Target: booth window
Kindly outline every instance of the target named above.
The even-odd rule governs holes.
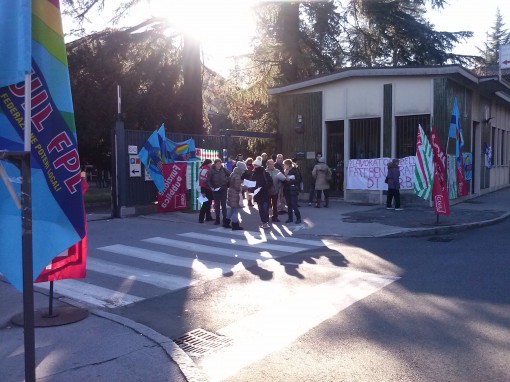
[[[358,119],[350,120],[350,158],[353,159],[380,158],[381,125],[380,118],[369,118],[367,119]]]
[[[504,150],[505,146],[505,131],[502,129],[500,129],[499,137],[500,139],[499,146],[500,152],[499,159],[500,165],[506,165],[505,154]]]
[[[496,145],[497,140],[496,139],[497,128],[493,126],[492,129],[492,138],[491,142],[492,148],[492,159],[491,157],[492,163],[495,167],[498,163],[496,163],[497,156],[496,154],[497,150]]]
[[[430,115],[426,114],[422,115],[396,116],[396,154],[397,158],[402,158],[416,155],[416,144],[418,125],[421,125],[427,135],[430,129]]]

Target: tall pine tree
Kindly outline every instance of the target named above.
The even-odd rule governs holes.
[[[343,8],[345,24],[344,30],[348,37],[346,49],[352,66],[380,66],[439,65],[449,63],[470,64],[475,57],[459,55],[451,53],[454,46],[463,40],[472,36],[472,32],[465,31],[455,32],[443,32],[434,30],[434,26],[426,20],[426,0],[349,0]],[[435,7],[443,7],[445,0],[430,0],[431,5]]]
[[[506,28],[503,17],[498,7],[497,10],[494,24],[491,28],[491,32],[487,32],[487,39],[484,44],[483,48],[477,48],[481,56],[481,64],[486,67],[493,66],[497,66],[499,62],[499,50],[501,45],[505,45],[510,43],[510,34]]]

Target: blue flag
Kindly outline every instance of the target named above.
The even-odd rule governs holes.
[[[164,189],[164,178],[162,172],[163,157],[162,154],[164,144],[164,140],[162,140],[162,136],[165,137],[164,132],[164,125],[162,125],[159,130],[153,132],[140,150],[138,156],[150,174],[158,191],[162,192]]]
[[[52,259],[82,239],[86,233],[79,160],[67,60],[58,0],[33,0],[31,10],[32,15],[31,58],[31,116],[31,155],[32,203],[33,279],[37,277]],[[4,184],[0,182],[0,271],[18,290],[22,290],[21,215]],[[24,82],[0,87],[0,150],[23,151],[24,123]],[[4,165],[11,183],[19,196],[20,169],[4,160]],[[0,14],[4,17],[6,8],[11,12],[18,1],[9,1],[9,5],[2,5]]]
[[[2,62],[0,66],[0,87],[20,82],[24,80],[25,73],[30,72],[31,62],[31,0],[0,0],[0,45],[2,53]]]
[[[448,137],[456,140],[456,151],[455,155],[459,161],[460,154],[460,150],[464,144],[461,126],[460,123],[460,117],[458,105],[456,96],[455,98],[452,112]]]
[[[163,163],[167,163],[166,158],[167,154],[165,140],[166,142],[166,138],[164,124],[162,124],[160,128],[158,130],[158,136],[160,151],[160,156],[163,162]]]

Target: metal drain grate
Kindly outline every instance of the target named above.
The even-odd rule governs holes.
[[[200,328],[189,332],[173,340],[181,348],[189,355],[193,357],[200,357],[226,346],[230,345],[234,341],[227,337],[218,335]]]

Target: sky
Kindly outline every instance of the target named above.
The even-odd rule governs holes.
[[[165,17],[179,28],[192,32],[202,41],[204,61],[207,66],[227,77],[233,65],[232,56],[246,54],[251,52],[251,43],[255,30],[255,23],[251,9],[256,0],[144,0],[127,18],[122,20],[119,26],[133,26],[152,16]],[[510,31],[510,0],[447,0],[449,4],[441,10],[429,10],[427,17],[437,30],[444,31],[474,31],[474,37],[453,49],[456,54],[478,55],[477,47],[482,48],[486,38],[486,34],[494,23],[498,6],[506,26]],[[107,8],[101,16],[94,15],[90,18],[95,22],[84,24],[88,32],[99,31],[108,26],[108,22],[113,12],[112,8]],[[69,32],[72,28],[72,21],[64,17],[64,31]],[[111,6],[113,1],[105,2]],[[202,12],[195,12],[198,8]],[[73,39],[69,36],[68,41]]]
[[[499,9],[504,21],[506,29],[510,30],[510,0],[484,0],[480,1],[470,0],[448,0],[449,5],[446,5],[442,11],[431,10],[427,13],[427,17],[431,23],[435,25],[435,29],[441,31],[470,31],[474,32],[473,37],[457,47],[454,52],[458,54],[468,54],[477,55],[479,53],[476,47],[483,48],[487,32],[491,32],[491,28],[495,22],[497,9]]]

